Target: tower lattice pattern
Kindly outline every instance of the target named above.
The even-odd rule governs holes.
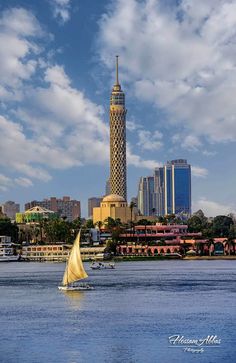
[[[112,89],[110,101],[110,188],[112,194],[117,194],[121,196],[127,201],[126,171],[126,113],[127,111],[125,107],[125,95],[121,88],[118,78],[118,56],[116,56],[116,82]]]
[[[111,106],[110,115],[110,179],[111,193],[121,195],[126,201],[127,197],[126,174],[126,121],[125,123],[126,115],[126,111],[125,107],[119,107],[119,109],[113,108]]]

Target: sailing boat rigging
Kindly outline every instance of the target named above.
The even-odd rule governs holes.
[[[80,230],[75,240],[68,259],[65,270],[62,282],[62,285],[57,287],[60,290],[70,291],[77,290],[90,290],[94,288],[86,284],[73,285],[74,281],[78,281],[87,278],[88,276],[85,270],[84,269],[81,257],[80,250],[80,238],[81,232]]]

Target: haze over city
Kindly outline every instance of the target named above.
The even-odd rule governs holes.
[[[68,195],[82,202],[82,216],[87,214],[86,206],[88,197],[105,195],[105,183],[109,175],[109,97],[115,78],[115,54],[120,55],[120,82],[126,95],[127,123],[128,199],[136,195],[140,176],[153,175],[154,167],[162,165],[168,160],[181,158],[186,159],[192,166],[192,186],[193,212],[200,208],[208,215],[227,214],[235,211],[235,170],[234,166],[236,129],[235,116],[236,108],[234,99],[236,74],[234,56],[236,44],[232,42],[236,27],[236,5],[230,1],[148,1],[120,0],[116,1],[46,0],[34,2],[27,0],[9,0],[0,5],[0,93],[1,97],[0,136],[1,163],[0,180],[0,203],[10,199],[23,204],[29,200]]]

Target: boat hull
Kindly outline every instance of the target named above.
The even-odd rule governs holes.
[[[90,268],[94,270],[107,269],[115,269],[115,264],[113,263],[106,264],[104,263],[97,263],[99,264],[93,263],[91,266],[90,264]]]
[[[12,255],[10,256],[0,256],[0,262],[15,262],[19,261],[19,256],[16,256]]]
[[[82,286],[84,285],[78,285],[76,286],[58,286],[58,289],[62,291],[83,291],[92,290],[95,289],[91,286],[87,285]]]

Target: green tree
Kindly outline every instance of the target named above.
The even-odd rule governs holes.
[[[96,228],[97,226],[100,232],[103,225],[103,222],[101,221],[97,221],[95,224]]]
[[[104,225],[108,231],[109,230],[111,233],[113,229],[113,228],[117,226],[117,221],[111,217],[109,217],[104,220]]]
[[[112,254],[116,255],[116,251],[117,243],[115,240],[108,240],[106,243],[106,247],[104,251],[104,252],[108,253],[112,253]]]
[[[74,238],[75,239],[78,233],[82,227],[83,225],[83,220],[79,217],[77,218],[71,222],[72,234]]]
[[[213,232],[215,237],[228,237],[229,235],[231,225],[235,224],[234,223],[231,217],[226,216],[222,215],[218,215],[220,216],[216,216],[213,220]]]
[[[92,219],[88,219],[86,222],[86,226],[85,224],[86,228],[90,228],[88,229],[93,228],[94,228],[93,220]]]
[[[199,216],[193,215],[192,217],[188,219],[187,223],[188,227],[188,231],[192,233],[193,232],[202,232],[204,228],[204,226],[202,221]]]
[[[12,223],[10,219],[7,217],[4,216],[0,218],[0,235],[10,236],[13,242],[17,242],[18,240],[18,233],[19,229],[16,223]]]
[[[49,220],[44,222],[44,231],[46,239],[46,241],[50,243],[59,242],[64,242],[69,243],[73,242],[73,241],[75,237],[74,231],[73,224],[67,221],[60,219],[56,219],[54,220]]]
[[[146,219],[142,219],[140,220],[136,223],[138,226],[142,226],[145,225],[143,226],[150,225],[152,224],[152,222]]]

